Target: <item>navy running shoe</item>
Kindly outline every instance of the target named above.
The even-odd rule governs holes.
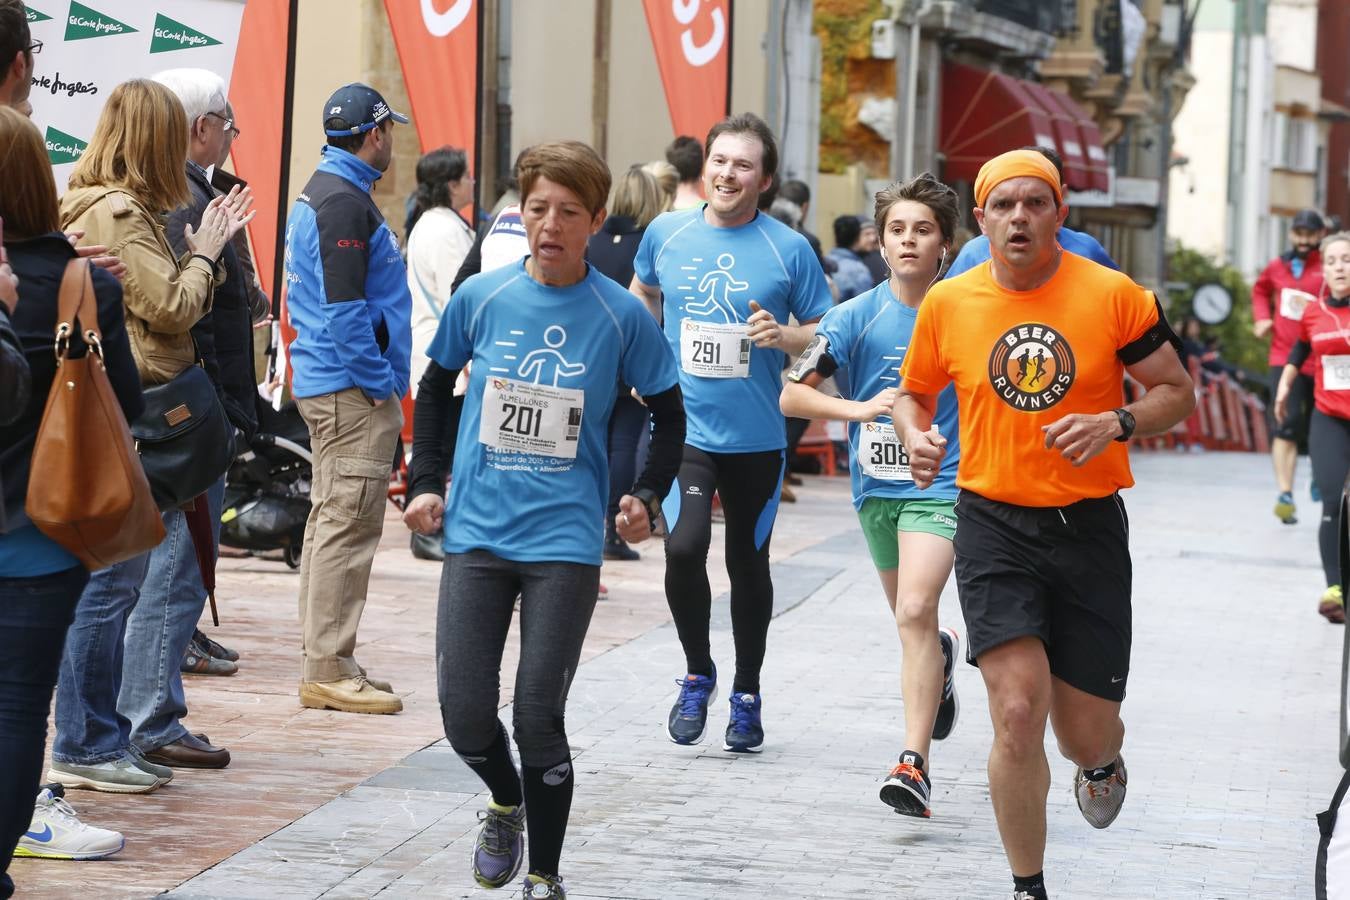
[[[476,843],[473,856],[473,875],[478,884],[487,888],[500,888],[512,880],[521,867],[524,851],[522,834],[526,827],[525,810],[523,804],[512,807],[501,807],[489,800],[487,810],[479,813],[478,817],[482,825]]]
[[[716,698],[716,670],[714,666],[712,677],[689,673],[676,683],[681,685],[680,693],[669,714],[667,728],[668,737],[677,744],[692,745],[701,742],[705,734],[709,704]]]
[[[945,740],[952,732],[959,713],[959,703],[954,684],[954,673],[959,650],[959,638],[955,630],[949,627],[941,627],[938,635],[944,657],[944,678],[943,689],[931,736],[933,740]]]
[[[761,717],[762,700],[759,694],[743,693],[733,693],[730,698],[730,715],[724,741],[724,750],[739,753],[756,753],[762,750],[764,738]]]

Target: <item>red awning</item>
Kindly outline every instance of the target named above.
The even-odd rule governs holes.
[[[1063,159],[1066,183],[1074,190],[1108,190],[1107,161],[1096,124],[1071,98],[1032,82],[946,60],[943,74],[941,128],[941,146],[946,158],[946,181],[974,181],[984,161],[1016,147],[1034,145],[1054,147]]]
[[[1066,94],[1048,89],[1044,89],[1048,99],[1058,104],[1075,122],[1081,140],[1081,153],[1088,177],[1086,185],[1081,186],[1070,182],[1070,187],[1076,190],[1094,190],[1108,193],[1110,189],[1110,163],[1103,146],[1099,127],[1087,112],[1072,98]]]

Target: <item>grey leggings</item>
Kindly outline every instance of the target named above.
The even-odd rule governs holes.
[[[501,661],[517,595],[521,596],[521,649],[514,694],[513,731],[523,765],[550,766],[570,755],[563,725],[566,699],[598,595],[600,567],[564,562],[512,562],[482,549],[446,556],[440,586],[436,642],[439,696],[446,735],[455,751],[473,753],[489,746],[497,736]]]

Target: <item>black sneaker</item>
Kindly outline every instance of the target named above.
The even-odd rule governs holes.
[[[613,561],[635,561],[640,559],[640,553],[616,536],[611,539],[607,539],[603,545],[602,554],[603,559]]]
[[[716,667],[711,677],[693,674],[689,674],[676,682],[681,685],[680,693],[668,716],[667,733],[671,740],[677,744],[690,745],[699,743],[705,735],[709,703],[716,697]]]
[[[880,790],[880,799],[901,815],[926,818],[931,817],[930,801],[931,783],[925,770],[922,758],[919,754],[908,750],[901,754],[899,763],[892,769]]]
[[[954,673],[959,652],[959,637],[955,631],[949,627],[941,627],[938,635],[944,657],[944,681],[942,694],[931,736],[933,740],[945,740],[952,732],[959,713],[959,703],[954,684]]]

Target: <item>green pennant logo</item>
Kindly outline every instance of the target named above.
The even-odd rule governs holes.
[[[31,23],[46,21],[50,20],[51,16],[45,14],[31,7],[25,6],[26,20]]]
[[[67,25],[64,37],[66,41],[81,40],[136,32],[137,29],[72,0],[67,19]]]
[[[193,29],[162,14],[157,14],[154,26],[153,38],[149,53],[158,53],[220,45],[220,41]]]
[[[53,165],[57,165],[76,162],[80,158],[87,148],[87,143],[54,128],[48,125],[45,135],[45,142],[50,161]]]

